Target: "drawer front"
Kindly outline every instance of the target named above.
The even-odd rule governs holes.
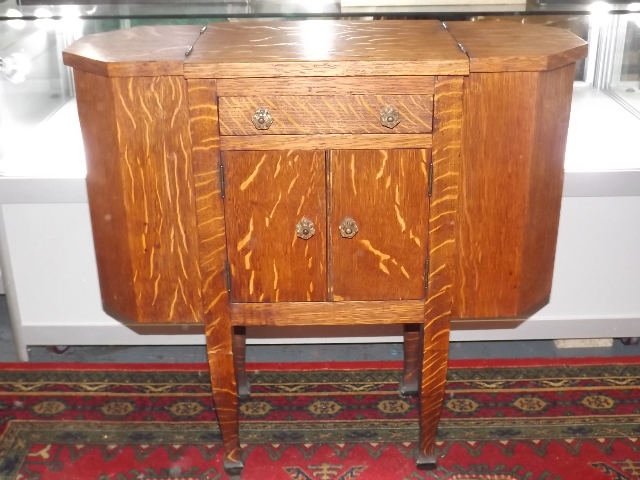
[[[276,151],[268,152],[242,151],[222,153],[225,176],[225,209],[227,250],[231,273],[231,300],[235,302],[275,302],[326,301],[326,248],[325,151]],[[313,233],[296,228],[303,218],[313,222]]]
[[[289,134],[310,135],[317,134],[428,133],[432,131],[433,95],[335,95],[327,96],[317,95],[315,96],[266,96],[244,97],[219,97],[220,135],[264,135]],[[254,126],[254,115],[258,109],[267,109],[271,118],[268,129],[260,129]],[[388,112],[385,116],[388,122],[390,112],[392,120],[387,124],[392,126],[383,126],[381,116],[382,111]],[[393,109],[397,114],[397,120],[393,119]]]

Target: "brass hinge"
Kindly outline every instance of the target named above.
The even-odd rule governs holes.
[[[429,166],[428,181],[428,197],[432,197],[433,183],[433,174],[434,176],[433,167],[433,163],[431,162]]]
[[[429,267],[429,257],[427,257],[425,261],[424,280],[424,285],[425,291],[428,287],[428,283]]]
[[[224,273],[223,271],[226,287],[227,292],[231,292],[231,283],[230,266],[228,261],[225,261]]]
[[[221,162],[219,166],[220,184],[220,194],[221,198],[225,198],[225,185],[224,170],[222,162]]]

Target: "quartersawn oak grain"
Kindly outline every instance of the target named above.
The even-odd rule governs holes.
[[[182,75],[185,52],[199,37],[201,27],[196,25],[166,26],[143,26],[83,36],[62,52],[64,64],[75,69],[110,77],[151,76]]]
[[[129,225],[129,242],[139,313],[138,322],[186,323],[202,321],[202,300],[200,290],[200,273],[197,263],[196,223],[186,82],[182,77],[142,77],[116,78],[111,81],[113,86],[122,167],[124,196]]]
[[[128,194],[123,187],[123,164],[119,160],[118,133],[114,98],[110,80],[106,78],[76,70],[74,76],[78,110],[83,138],[87,168],[87,190],[90,208],[91,221],[102,303],[108,308],[111,315],[120,319],[124,318],[135,319],[139,317],[134,286],[127,217],[124,197]]]
[[[393,323],[418,323],[422,319],[424,311],[424,300],[404,300],[402,301],[370,301],[338,302],[316,302],[312,304],[301,302],[260,303],[231,303],[232,325],[261,326],[326,325],[388,324]]]
[[[224,207],[221,197],[219,135],[217,108],[216,85],[214,80],[190,80],[188,86],[191,137],[193,145],[193,169],[197,222],[197,238],[199,245],[198,261],[202,275],[202,285],[204,312],[206,323],[205,332],[213,398],[225,449],[224,467],[228,474],[239,473],[243,467],[239,439],[237,386],[234,368],[232,333],[229,308],[229,297],[224,278],[224,269],[226,258]]]
[[[231,301],[253,302],[304,301],[326,301],[326,244],[325,151],[310,151],[290,150],[269,152],[223,152],[225,184],[225,209],[228,254],[231,268]],[[315,223],[315,235],[306,240],[296,236],[296,224],[305,217]]]
[[[393,150],[331,150],[330,155],[329,180],[329,250],[331,269],[329,282],[330,298],[334,300],[400,300],[424,298],[424,267],[426,255],[428,206],[428,166],[430,162],[430,151],[425,149],[418,150],[397,149]],[[343,238],[339,231],[339,226],[345,217],[353,217],[360,231],[352,238]]]
[[[86,149],[88,170],[87,182],[104,308],[122,320],[146,323],[190,323],[203,321],[200,290],[200,275],[196,260],[195,219],[191,165],[191,152],[186,95],[186,81],[181,77],[138,77],[110,79],[77,71],[78,106]]]
[[[461,191],[459,208],[457,268],[453,317],[462,319],[509,317],[525,315],[547,303],[550,293],[562,191],[563,170],[574,69],[573,64],[550,72],[511,72],[487,74],[471,74],[465,88]]]
[[[459,49],[456,43],[438,21],[426,20],[344,21],[336,20],[307,20],[307,21],[220,23],[210,24],[185,63],[185,76],[189,78],[282,77],[347,76],[468,75],[468,58]]]
[[[426,76],[379,76],[375,77],[314,77],[280,78],[273,79],[269,78],[243,78],[221,79],[217,80],[219,96],[245,96],[249,92],[254,96],[273,95],[361,95],[369,94],[382,95],[433,95],[434,85],[434,77]]]
[[[427,296],[424,307],[423,344],[420,403],[420,441],[417,458],[418,467],[432,466],[436,463],[435,448],[436,434],[444,397],[449,346],[449,336],[453,299],[453,290],[456,266],[456,229],[459,188],[462,119],[463,77],[438,77],[436,81],[434,103],[434,147],[432,152],[433,172],[433,185],[430,206],[428,251],[429,261]]]
[[[233,97],[220,97],[219,102],[220,129],[221,135],[327,134],[388,134],[431,133],[433,97],[428,95],[341,95],[319,96],[269,96]],[[267,108],[273,118],[273,122],[267,130],[257,130],[252,123],[252,117],[257,108]],[[380,113],[387,107],[392,107],[399,112],[399,124],[392,128],[385,127],[381,123]]]
[[[552,70],[571,64],[586,57],[588,47],[586,42],[567,30],[537,25],[507,22],[475,22],[462,21],[458,22],[447,22],[448,29],[455,39],[464,46],[469,57],[469,72],[474,73],[480,72],[533,71],[543,71]]]
[[[396,134],[392,135],[384,134],[325,134],[323,135],[263,135],[241,136],[223,136],[220,140],[221,150],[244,150],[315,149],[321,150],[336,149],[377,149],[410,148],[417,149],[430,148],[432,144],[432,134]]]

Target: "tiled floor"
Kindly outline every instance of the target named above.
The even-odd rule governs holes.
[[[186,362],[204,362],[206,358],[205,346],[72,346],[62,354],[58,354],[43,346],[30,347],[30,360],[38,362],[94,362],[98,363],[115,362],[177,363]],[[402,344],[341,344],[339,345],[285,345],[251,346],[247,347],[247,362],[349,361],[402,360]],[[625,346],[617,339],[612,348],[557,349],[552,341],[455,342],[451,344],[450,355],[451,359],[512,358],[542,358],[599,356],[603,357],[640,355],[640,346]],[[0,294],[0,362],[13,362],[18,360],[15,352],[5,296]]]

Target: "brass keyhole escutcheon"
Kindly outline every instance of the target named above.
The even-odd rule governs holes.
[[[381,110],[380,115],[381,124],[385,127],[392,129],[399,124],[400,120],[400,115],[397,109],[391,106],[387,106]]]
[[[354,219],[350,217],[345,217],[339,226],[339,230],[342,237],[352,239],[358,232],[358,227]]]
[[[270,127],[274,120],[268,109],[264,108],[258,108],[255,112],[252,117],[252,122],[256,129],[261,130],[266,130]]]
[[[304,240],[308,240],[310,238],[315,235],[315,226],[313,222],[309,219],[304,217],[296,224],[296,236]]]

